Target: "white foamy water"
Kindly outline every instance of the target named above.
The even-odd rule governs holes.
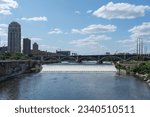
[[[43,65],[42,73],[43,72],[108,72],[112,71],[110,72],[115,72],[117,71],[115,67],[112,65],[58,65],[53,64],[49,65]]]

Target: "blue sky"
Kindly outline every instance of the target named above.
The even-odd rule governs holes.
[[[0,45],[2,46],[7,45],[7,30],[8,26],[11,21],[16,21],[21,24],[22,30],[22,38],[31,38],[32,43],[37,42],[39,45],[41,50],[46,50],[52,52],[54,52],[59,49],[64,50],[70,50],[79,54],[103,54],[106,52],[111,52],[112,54],[116,52],[127,52],[136,53],[136,39],[141,37],[144,41],[145,52],[148,53],[150,52],[150,0],[0,0]]]

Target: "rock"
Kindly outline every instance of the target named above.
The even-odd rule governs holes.
[[[142,80],[147,81],[148,79],[146,77]]]
[[[139,74],[140,79],[141,78],[145,78],[146,76],[147,75]]]
[[[145,81],[150,85],[150,80]]]
[[[145,74],[146,79],[148,76],[148,74]]]
[[[137,73],[134,75],[139,76],[139,74]]]
[[[150,83],[148,83],[149,88],[150,87]]]

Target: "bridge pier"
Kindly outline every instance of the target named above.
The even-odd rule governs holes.
[[[97,64],[103,64],[103,61],[97,61]]]
[[[40,59],[43,63],[44,60],[44,57],[42,56],[41,55]]]
[[[79,57],[77,55],[76,62],[79,62]]]
[[[82,61],[80,60],[76,61],[79,63],[82,63]]]

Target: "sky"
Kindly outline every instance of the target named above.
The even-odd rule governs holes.
[[[8,26],[12,21],[16,21],[21,24],[22,38],[31,38],[32,44],[36,41],[39,45],[40,50],[54,52],[57,50],[69,50],[73,53],[82,54],[89,54],[87,55],[96,54],[104,54],[109,51],[111,54],[123,52],[132,53],[136,53],[136,40],[139,38],[143,39],[144,43],[144,53],[150,53],[150,0],[0,0],[0,46],[7,46],[7,38]]]

